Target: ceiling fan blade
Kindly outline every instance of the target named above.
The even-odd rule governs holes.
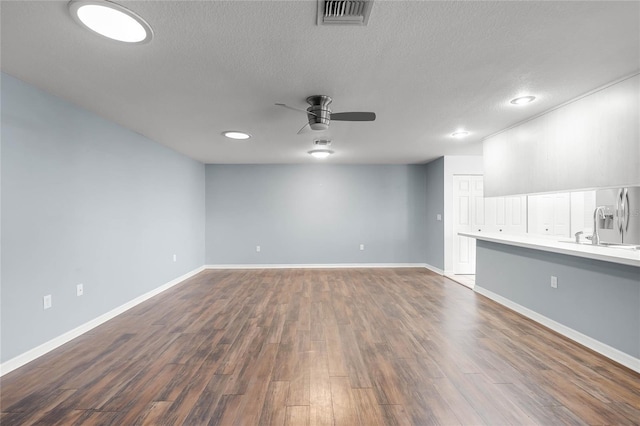
[[[298,135],[301,134],[309,133],[311,130],[311,128],[309,126],[309,123],[306,123],[297,133]],[[310,128],[307,130],[304,129],[308,127],[309,127]]]
[[[344,112],[340,113],[331,113],[330,118],[333,121],[374,121],[376,118],[376,114],[372,112]]]
[[[318,115],[316,114],[308,111],[293,107],[287,105],[282,103],[275,103],[275,105],[284,107],[285,108],[296,111],[302,112],[306,114],[310,114],[316,116]]]

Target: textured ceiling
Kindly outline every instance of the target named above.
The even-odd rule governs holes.
[[[331,137],[336,154],[327,161],[334,163],[421,163],[442,155],[480,154],[482,138],[613,80],[637,72],[640,67],[640,2],[487,2],[375,1],[368,27],[340,27],[316,26],[316,1],[118,1],[145,18],[156,32],[150,44],[128,45],[110,41],[86,31],[70,18],[66,2],[48,1],[1,2],[1,70],[205,163],[289,163],[318,162],[306,154],[315,137]],[[376,111],[378,120],[368,123],[332,122],[329,132],[295,135],[306,120],[306,115],[272,105],[279,102],[306,109],[305,98],[318,93],[333,96],[333,111]],[[254,135],[249,141],[234,142],[219,135],[223,130],[239,129]],[[532,93],[540,100],[526,107],[514,107],[507,102],[518,95]],[[448,135],[462,127],[472,132],[468,138],[457,141]]]

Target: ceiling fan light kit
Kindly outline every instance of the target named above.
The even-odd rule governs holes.
[[[307,98],[306,100],[311,106],[307,108],[309,125],[312,130],[321,131],[328,130],[331,112],[329,106],[333,100],[329,96],[323,95],[315,95]]]
[[[324,148],[317,148],[319,149],[314,149],[310,151],[307,152],[315,158],[320,159],[324,159],[333,154],[335,152],[334,151]]]

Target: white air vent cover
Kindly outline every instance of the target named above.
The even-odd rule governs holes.
[[[317,25],[367,25],[374,0],[317,0],[318,8],[317,21]]]

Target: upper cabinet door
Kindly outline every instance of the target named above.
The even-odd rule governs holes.
[[[623,186],[640,186],[640,75],[635,75],[503,132],[484,141],[484,193],[486,197],[548,192],[554,192],[602,187]]]

